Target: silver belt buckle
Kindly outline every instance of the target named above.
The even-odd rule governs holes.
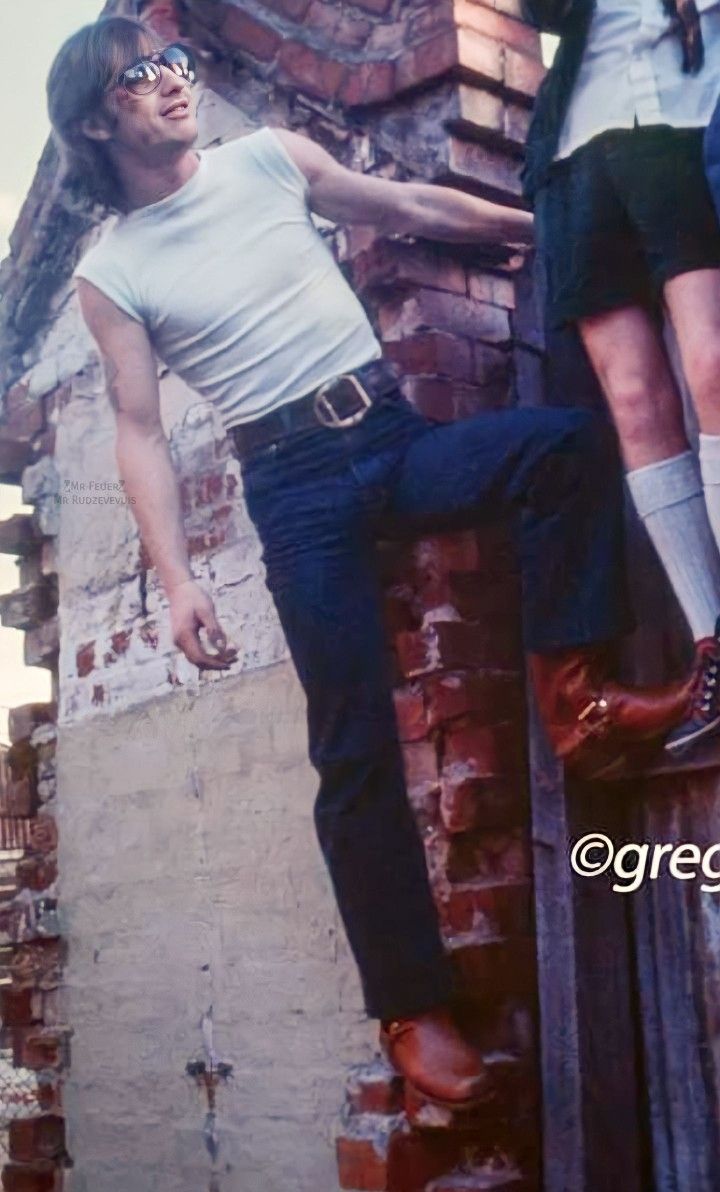
[[[354,426],[362,420],[372,404],[372,399],[356,376],[349,373],[336,376],[320,386],[315,395],[313,402],[314,413],[320,423],[325,426],[336,429]],[[330,390],[336,386],[338,382],[344,380],[350,382],[358,395],[362,404],[358,411],[345,417],[339,417],[327,395]]]

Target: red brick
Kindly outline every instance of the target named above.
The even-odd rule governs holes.
[[[43,814],[32,820],[30,827],[30,841],[32,849],[37,852],[46,854],[56,851],[58,838],[56,821],[51,815]]]
[[[3,789],[0,789],[0,814],[6,816],[28,817],[33,815],[37,807],[37,753],[26,738],[11,745],[5,756],[5,779]]]
[[[89,674],[95,667],[95,641],[81,645],[76,652],[76,667],[78,676],[83,677]]]
[[[388,1187],[387,1178],[386,1155],[378,1148],[373,1140],[360,1138],[346,1138],[341,1136],[336,1139],[336,1153],[340,1187],[344,1189],[350,1189],[354,1192],[384,1192]]]
[[[467,1146],[467,1139],[461,1134],[449,1131],[429,1133],[415,1130],[408,1133],[398,1133],[391,1139],[388,1151],[388,1178],[387,1187],[390,1192],[422,1192],[428,1182],[459,1163]]]
[[[493,1003],[499,999],[511,996],[523,998],[533,996],[536,970],[534,938],[529,936],[505,940],[464,944],[450,951],[459,996],[475,1000]]]
[[[430,741],[408,742],[403,745],[403,755],[405,776],[409,797],[416,809],[431,810],[434,806],[434,796],[439,788],[439,778],[437,752],[434,743]]]
[[[505,46],[513,48],[540,61],[542,55],[540,39],[536,30],[528,25],[482,4],[472,3],[467,0],[455,0],[455,18],[457,25],[474,31],[499,41]]]
[[[526,880],[530,872],[530,862],[527,839],[519,829],[493,832],[483,831],[454,836],[451,840],[447,858],[447,874],[451,883],[481,882],[485,884],[494,884]]]
[[[421,331],[447,331],[474,341],[478,339],[497,344],[509,342],[512,337],[508,311],[491,304],[475,301],[465,296],[427,289],[419,290],[400,304],[390,308],[384,308],[380,313],[380,327],[386,341],[399,340]]]
[[[46,1068],[60,1070],[65,1064],[65,1041],[63,1036],[51,1028],[31,1028],[16,1031],[13,1040],[13,1061],[16,1066],[38,1071]]]
[[[11,743],[15,743],[30,736],[33,730],[38,726],[49,723],[55,723],[57,718],[57,704],[54,700],[47,702],[34,702],[16,706],[8,711],[8,731]]]
[[[47,989],[57,987],[60,981],[62,957],[62,947],[58,940],[39,940],[22,944],[14,950],[9,966],[13,984],[16,989],[34,988]]]
[[[165,44],[179,40],[181,36],[179,24],[179,15],[177,9],[177,0],[150,0],[150,3],[143,7],[142,14],[142,21],[149,23]]]
[[[36,1164],[28,1166],[9,1163],[2,1168],[2,1186],[5,1192],[56,1192],[57,1186],[55,1168],[52,1163]]]
[[[240,8],[233,7],[228,9],[222,25],[222,37],[226,42],[243,50],[262,61],[267,62],[274,59],[282,43],[282,37],[273,29],[255,19]]]
[[[433,627],[436,637],[436,663],[433,669],[455,670],[474,667],[510,670],[518,669],[520,657],[519,626],[505,623],[501,625],[469,624],[458,621],[436,622]]]
[[[372,23],[367,19],[353,17],[343,12],[339,5],[326,3],[321,0],[314,0],[303,23],[305,28],[319,34],[330,44],[356,50],[364,47],[372,29]]]
[[[407,31],[408,44],[412,45],[418,42],[423,42],[433,35],[450,30],[454,31],[457,24],[455,10],[455,0],[436,0],[435,4],[422,10],[409,21]]]
[[[447,143],[448,147],[447,164],[450,178],[456,185],[479,184],[493,192],[493,197],[498,198],[511,205],[520,206],[521,186],[521,160],[502,149],[497,149],[477,142],[450,136]]]
[[[427,716],[429,726],[434,727],[469,713],[474,713],[481,718],[510,718],[518,715],[522,707],[522,695],[518,681],[514,677],[484,674],[460,673],[434,677],[426,682]]]
[[[399,739],[403,742],[410,742],[420,740],[427,736],[428,729],[422,689],[419,684],[409,684],[393,692],[395,710],[398,727]]]
[[[433,627],[417,631],[401,633],[397,635],[395,643],[401,672],[408,678],[418,675],[425,674],[439,668],[436,645],[437,640],[435,631]]]
[[[508,89],[523,97],[534,98],[545,75],[545,69],[541,61],[524,53],[520,53],[508,46],[505,51],[504,60],[504,81]]]
[[[532,912],[532,890],[529,880],[491,885],[460,887],[453,887],[439,905],[442,926],[451,934],[472,932],[477,936],[495,937],[500,936],[528,934],[531,930]]]
[[[499,41],[484,34],[465,28],[459,27],[456,33],[458,62],[463,68],[485,81],[497,84],[503,80],[503,67],[506,49]]]
[[[383,15],[388,12],[391,7],[393,0],[354,0],[355,6],[369,12],[379,15]]]
[[[10,1122],[9,1129],[9,1153],[12,1160],[19,1163],[31,1163],[36,1160],[60,1158],[65,1152],[64,1129],[64,1118],[54,1115],[46,1115],[38,1118],[17,1119]]]
[[[395,64],[391,62],[364,62],[350,65],[338,94],[339,101],[349,107],[362,106],[386,102],[395,94]]]
[[[18,1027],[31,1025],[35,1020],[33,1013],[33,993],[31,989],[17,990],[8,985],[0,989],[0,1018],[4,1027]]]
[[[355,260],[353,274],[355,283],[359,288],[378,289],[389,288],[393,292],[401,285],[420,285],[449,291],[464,295],[467,290],[466,274],[463,265],[447,257],[441,249],[377,239]]]
[[[396,364],[404,374],[430,374],[433,378],[439,375],[464,380],[472,380],[474,372],[474,359],[471,345],[468,341],[443,332],[424,332],[387,345],[386,356]]]
[[[346,68],[344,64],[320,54],[309,46],[297,41],[290,40],[283,43],[278,59],[281,78],[307,92],[325,100],[331,100],[336,97],[345,76]]]
[[[440,812],[442,821],[449,834],[461,833],[481,828],[490,830],[515,826],[524,820],[527,811],[512,784],[495,779],[461,779],[457,781],[445,774],[441,785]]]
[[[473,531],[463,531],[452,534],[428,536],[417,543],[414,552],[414,560],[420,583],[425,586],[437,582],[437,577],[448,571],[467,572],[475,572],[481,568],[483,561],[478,535]]]
[[[16,867],[16,879],[19,887],[39,891],[47,889],[57,878],[57,867],[56,863],[42,856],[21,859]]]
[[[511,279],[484,272],[474,272],[469,274],[468,281],[469,294],[474,299],[511,309],[515,309],[515,288]]]
[[[398,59],[396,71],[396,85],[399,92],[421,85],[431,80],[452,72],[457,68],[459,60],[458,39],[457,33],[454,28],[437,34],[423,43],[405,51]]]
[[[398,20],[390,22],[376,23],[366,45],[368,53],[384,55],[388,58],[395,58],[406,44],[407,36],[407,24],[403,21]]]
[[[439,422],[448,423],[456,420],[456,399],[459,382],[444,378],[408,375],[402,382],[402,391],[409,402],[425,417]]]
[[[295,21],[299,22],[303,21],[309,9],[311,0],[264,0],[265,7],[269,8]]]
[[[347,1101],[351,1114],[367,1113],[388,1115],[400,1112],[403,1105],[402,1086],[404,1081],[382,1060],[378,1060],[369,1065],[358,1066],[351,1073],[346,1086]]]
[[[517,722],[489,724],[469,718],[459,724],[450,724],[444,734],[443,777],[450,782],[476,778],[485,778],[515,774],[522,771],[524,756],[521,727]]]
[[[39,1107],[45,1113],[58,1112],[62,1113],[63,1108],[62,1099],[62,1085],[59,1079],[52,1081],[45,1079],[40,1079],[38,1083],[37,1095]]]

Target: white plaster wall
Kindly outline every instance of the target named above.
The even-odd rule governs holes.
[[[125,713],[64,727],[59,736],[58,769],[62,922],[70,946],[62,1000],[63,1017],[73,1025],[72,1062],[65,1095],[70,1153],[76,1161],[69,1188],[75,1192],[332,1192],[337,1188],[333,1136],[347,1065],[371,1055],[374,1031],[364,1014],[356,974],[339,921],[311,819],[316,777],[305,760],[304,699],[288,663],[215,684],[196,695],[183,691]],[[202,1135],[208,1102],[184,1071],[189,1060],[207,1057],[208,1031],[200,1028],[211,1007],[215,1058],[233,1064],[233,1078],[217,1093],[217,1183],[210,1183],[212,1163]]]

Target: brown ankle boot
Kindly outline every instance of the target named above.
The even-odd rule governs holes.
[[[629,687],[607,678],[609,664],[607,649],[598,645],[529,655],[529,663],[540,713],[553,748],[568,770],[586,778],[614,777],[621,772],[625,763],[627,750],[638,743],[660,740],[687,716],[693,688],[693,675],[669,684],[641,687]]]
[[[425,1098],[452,1109],[470,1109],[495,1097],[494,1082],[478,1051],[462,1038],[446,1008],[439,1008],[414,1017],[383,1022],[380,1031],[380,1043],[389,1061],[411,1088]]]

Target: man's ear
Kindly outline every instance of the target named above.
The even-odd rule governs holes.
[[[80,124],[80,130],[89,139],[102,142],[110,139],[112,135],[112,131],[108,121],[103,115],[96,114],[89,117],[83,118]]]

